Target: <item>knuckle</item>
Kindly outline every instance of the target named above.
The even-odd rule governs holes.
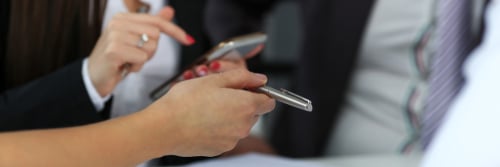
[[[226,142],[222,145],[225,145],[221,148],[223,148],[222,151],[222,152],[226,152],[231,150],[235,148],[239,140],[238,139],[234,139],[234,140],[229,141],[231,142]]]
[[[262,114],[272,111],[275,107],[275,100],[271,98],[267,97],[263,97],[262,100],[260,100],[255,104],[258,105],[256,112]]]
[[[233,145],[229,142],[226,142],[222,144],[221,149],[220,151],[225,152],[231,150],[231,145]]]
[[[159,28],[154,28],[151,33],[151,37],[155,39],[159,39],[161,33]]]
[[[152,19],[155,25],[158,26],[165,22],[165,20],[157,16],[154,16],[156,17],[152,17],[154,18]]]
[[[243,68],[237,68],[236,70],[235,68],[235,73],[236,73],[243,78],[248,78],[252,77],[250,73],[246,70]]]
[[[144,52],[143,52],[138,56],[140,57],[139,62],[140,60],[141,64],[145,63],[149,58],[148,53]]]
[[[207,77],[213,77],[215,81],[216,80],[226,80],[226,79],[225,75],[227,74],[221,73],[216,73],[215,75],[211,75]]]
[[[119,69],[122,65],[120,62],[116,61],[112,62],[112,67],[115,69]]]
[[[109,47],[106,47],[105,52],[106,55],[111,56],[112,56],[117,54],[119,50],[119,46],[116,44],[112,43],[107,46]]]
[[[245,76],[245,77],[249,75],[249,73],[245,72],[247,71],[241,68],[238,68],[234,70],[236,73],[240,73],[241,75]]]
[[[221,152],[224,152],[222,151],[218,151],[214,152],[210,152],[206,153],[205,157],[206,156],[209,157],[213,157],[217,156],[221,154]]]
[[[119,39],[120,36],[118,32],[114,31],[110,31],[108,37],[111,41],[115,41]]]
[[[234,141],[230,143],[229,148],[229,149],[225,151],[229,151],[235,148],[239,141],[239,139],[235,139]]]
[[[122,12],[114,15],[112,20],[117,19],[124,18],[126,14]]]
[[[250,114],[255,113],[257,110],[257,106],[255,104],[257,103],[247,103],[245,107],[249,112],[247,113]]]
[[[158,42],[154,41],[151,41],[151,45],[150,49],[148,49],[149,54],[150,56],[154,55],[154,54],[158,47]]]
[[[265,103],[269,105],[265,105],[269,107],[265,109],[267,110],[265,111],[270,111],[274,109],[276,106],[276,101],[273,99],[269,99],[267,103]]]
[[[143,66],[144,65],[139,64],[138,65],[134,65],[132,69],[130,70],[133,72],[137,72],[141,70]]]
[[[121,23],[122,22],[115,20],[117,19],[112,19],[108,24],[107,28],[110,29],[115,29],[119,27],[120,27]]]
[[[252,127],[247,125],[243,130],[241,130],[238,136],[239,139],[246,138],[248,136],[249,136],[251,128]]]

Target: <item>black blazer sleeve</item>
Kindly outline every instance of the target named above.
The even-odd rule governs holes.
[[[82,61],[78,61],[44,77],[17,88],[5,91],[0,96],[0,131],[6,131],[30,129],[49,128],[72,126],[86,124],[96,122],[103,119],[96,111],[85,88],[81,72]]]

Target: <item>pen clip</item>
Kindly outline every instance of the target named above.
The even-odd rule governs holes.
[[[283,88],[280,88],[280,91],[285,94],[289,95],[303,101],[304,102],[308,104],[311,104],[311,101],[310,100],[299,95],[287,90]]]

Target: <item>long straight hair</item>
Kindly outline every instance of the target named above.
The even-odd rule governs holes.
[[[10,9],[10,13],[5,62],[5,80],[6,88],[10,88],[27,82],[54,71],[69,63],[78,59],[89,55],[99,36],[106,2],[105,0],[11,0]]]

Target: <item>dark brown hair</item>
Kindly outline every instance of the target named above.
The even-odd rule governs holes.
[[[22,84],[51,72],[69,63],[78,59],[89,55],[100,34],[102,19],[106,2],[105,0],[11,0],[10,9],[10,14],[6,48],[5,65],[6,87],[8,88]]]

